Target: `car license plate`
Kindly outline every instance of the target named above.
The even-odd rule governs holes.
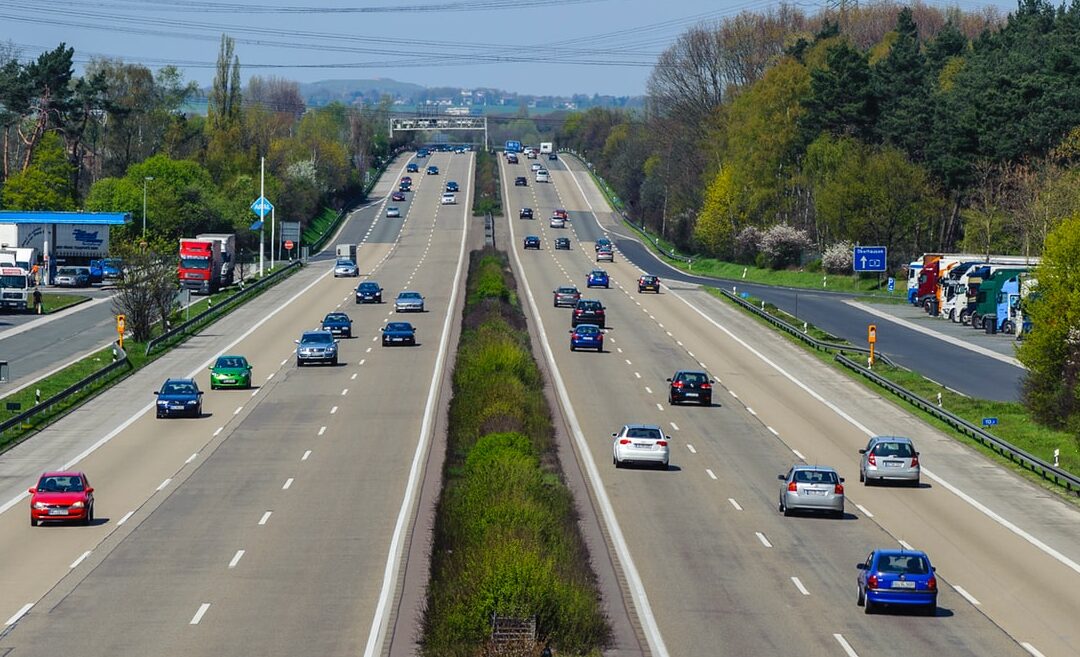
[[[634,443],[634,447],[637,448],[647,449],[652,447],[652,445],[647,443]]]
[[[698,397],[699,395],[698,393],[694,392],[688,392],[684,393],[685,398],[686,397]]]
[[[168,410],[183,410],[185,406],[181,405],[170,405]]]
[[[809,495],[816,496],[824,496],[827,491],[823,490],[810,489],[806,489],[804,492]]]
[[[236,380],[232,379],[223,379],[222,378],[221,383],[226,384],[234,384]]]
[[[896,580],[891,583],[891,588],[908,589],[916,589],[916,582],[912,581]]]
[[[904,462],[896,461],[886,461],[884,466],[891,468],[898,468],[902,466]]]
[[[53,508],[49,509],[49,516],[65,516],[69,514],[68,509],[64,508],[65,509],[57,508]]]
[[[391,339],[395,342],[399,342],[403,341],[403,338],[399,337],[395,337]]]

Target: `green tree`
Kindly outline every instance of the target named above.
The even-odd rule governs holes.
[[[16,210],[75,210],[74,189],[72,183],[72,175],[74,168],[68,161],[61,139],[55,132],[48,132],[39,141],[29,166],[21,171],[12,175],[5,181],[0,198],[4,208]]]
[[[925,60],[920,48],[918,33],[910,8],[904,8],[899,13],[895,35],[887,55],[873,67],[874,90],[879,110],[876,128],[880,141],[898,147],[916,161],[923,160],[925,140],[930,125],[929,102],[929,86],[927,82]]]
[[[828,48],[826,52],[826,62],[824,68],[815,68],[811,73],[811,92],[804,105],[806,111],[801,122],[804,143],[812,142],[823,131],[839,136],[852,136],[868,142],[872,135],[877,116],[877,109],[869,64],[866,56],[844,40]]]

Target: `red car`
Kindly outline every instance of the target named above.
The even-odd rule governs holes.
[[[30,488],[30,524],[35,527],[39,521],[75,521],[88,526],[94,519],[94,505],[93,490],[83,472],[45,472],[40,478],[36,486]]]
[[[567,210],[560,208],[554,210],[553,215],[554,216],[565,220],[568,219],[568,215]]]
[[[398,202],[402,202],[406,200],[406,197],[403,191],[399,191],[393,193],[391,197],[392,201]]]
[[[410,176],[403,176],[400,181],[403,184],[411,184],[412,180]]]

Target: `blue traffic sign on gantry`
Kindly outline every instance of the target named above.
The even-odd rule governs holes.
[[[855,272],[886,272],[887,248],[883,246],[867,247],[861,247],[855,246],[853,262]]]
[[[274,207],[269,200],[262,196],[251,204],[250,208],[254,214],[262,218],[271,213]]]

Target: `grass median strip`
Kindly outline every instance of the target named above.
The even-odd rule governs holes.
[[[494,216],[502,216],[503,212],[499,174],[498,155],[482,150],[476,153],[475,164],[475,186],[476,190],[472,212],[474,216],[483,216],[490,213]]]
[[[577,525],[573,498],[563,480],[553,441],[551,414],[543,393],[543,379],[532,354],[524,315],[518,303],[505,254],[491,250],[472,253],[463,326],[454,373],[443,489],[437,509],[431,576],[423,624],[422,654],[432,657],[462,657],[493,653],[492,618],[535,619],[538,638],[517,639],[504,654],[533,655],[549,643],[561,655],[596,655],[609,635],[590,561]]]

